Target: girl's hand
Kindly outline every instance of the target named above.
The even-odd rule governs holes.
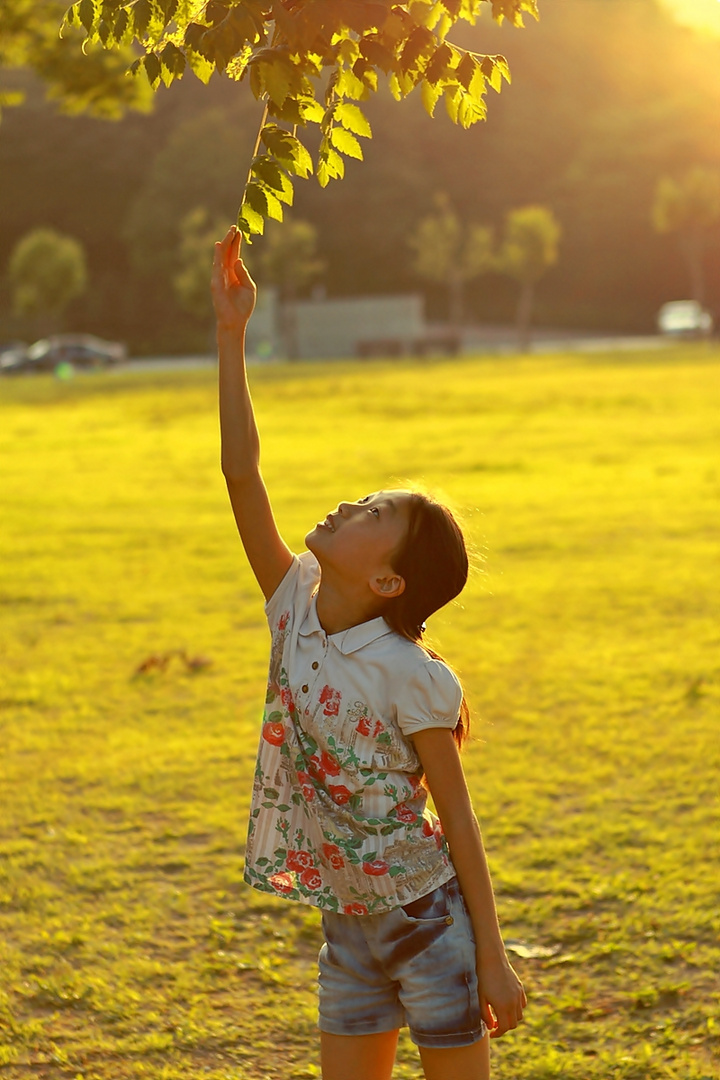
[[[481,1013],[490,1033],[490,1038],[498,1038],[520,1023],[527,1000],[522,984],[506,957],[490,960],[478,954],[477,967]]]
[[[213,264],[211,287],[213,303],[219,328],[240,331],[244,330],[255,306],[257,288],[240,257],[241,233],[233,225],[222,241],[216,243]]]

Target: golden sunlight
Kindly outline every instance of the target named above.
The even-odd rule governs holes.
[[[662,0],[662,3],[672,11],[677,21],[683,25],[690,26],[720,37],[720,0]]]

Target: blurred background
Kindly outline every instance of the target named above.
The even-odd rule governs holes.
[[[385,91],[366,104],[374,138],[363,143],[366,162],[349,161],[346,178],[322,191],[314,180],[297,182],[293,220],[301,226],[299,268],[290,282],[280,280],[271,236],[258,241],[249,257],[256,276],[297,297],[332,298],[420,294],[429,321],[472,325],[513,323],[517,310],[517,281],[494,265],[467,269],[460,306],[441,276],[433,278],[418,253],[434,219],[455,218],[460,233],[501,245],[508,213],[526,205],[545,207],[560,232],[557,256],[538,286],[533,318],[540,327],[624,334],[654,332],[658,310],[667,300],[696,299],[715,316],[720,306],[720,4],[715,0],[540,0],[541,21],[526,18],[526,29],[495,25],[487,12],[474,29],[463,24],[454,35],[460,45],[509,57],[513,81],[499,96],[489,89],[488,120],[467,131],[454,127],[440,107],[431,121],[416,94],[398,104]],[[236,217],[261,110],[245,85],[214,77],[206,87],[190,76],[153,96],[127,84],[118,97],[110,79],[82,98],[94,60],[80,56],[76,41],[13,51],[8,35],[2,49],[1,85],[6,103],[0,127],[0,341],[79,330],[124,342],[134,355],[209,351],[211,318],[206,289],[208,252],[212,239]],[[43,310],[18,288],[17,245],[38,229],[51,229],[76,245],[60,277],[75,284]],[[66,5],[48,0],[26,7],[38,42],[49,40]],[[25,93],[23,104],[11,105],[17,90]],[[677,213],[682,198],[696,204]]]

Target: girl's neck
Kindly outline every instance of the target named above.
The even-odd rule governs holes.
[[[351,627],[370,620],[378,616],[377,598],[369,599],[365,592],[357,594],[350,590],[340,588],[332,582],[322,577],[316,596],[317,614],[321,625],[326,634],[330,635],[344,631]]]

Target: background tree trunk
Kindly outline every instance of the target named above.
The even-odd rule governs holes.
[[[464,319],[464,294],[463,281],[459,275],[452,274],[448,280],[449,304],[449,321],[453,327],[458,328],[462,326]]]
[[[279,306],[280,336],[287,360],[294,361],[299,359],[299,346],[297,326],[297,312],[296,308],[297,292],[293,283],[288,283],[283,291]]]
[[[691,228],[685,234],[681,233],[681,246],[689,270],[692,298],[704,307],[705,300],[704,246],[704,238],[700,230]]]
[[[518,334],[518,347],[521,352],[528,352],[531,342],[531,319],[534,300],[535,283],[527,281],[521,284],[521,289],[516,312],[516,326]]]

